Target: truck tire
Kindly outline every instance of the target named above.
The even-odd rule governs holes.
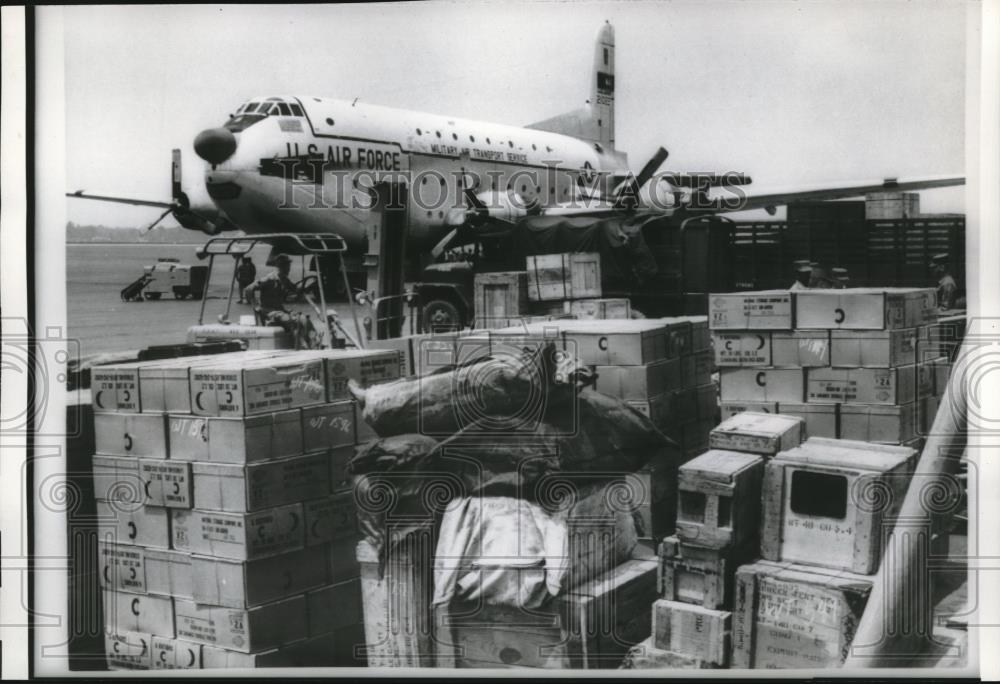
[[[190,292],[189,288],[185,287],[179,287],[174,289],[174,293],[175,299],[180,300],[184,300],[190,296]]]
[[[434,299],[424,305],[422,315],[423,331],[429,332],[460,331],[463,326],[462,318],[458,309],[452,302],[442,299]]]
[[[160,299],[162,293],[158,292],[145,292],[144,296],[146,300],[151,300],[155,301]]]

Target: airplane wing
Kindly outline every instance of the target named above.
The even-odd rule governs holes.
[[[152,207],[166,209],[175,207],[175,203],[143,200],[136,199],[86,194],[82,189],[72,193],[66,193],[66,197],[73,197],[92,200],[119,203],[140,206]]]
[[[731,207],[719,206],[705,210],[709,213],[724,213],[762,208],[771,210],[776,206],[799,200],[828,200],[855,197],[877,192],[898,192],[965,185],[965,177],[950,175],[908,179],[887,179],[880,181],[866,181],[831,183],[813,186],[802,186],[783,188],[776,188],[755,194],[745,193],[744,200],[737,205],[731,190],[721,199],[733,200]]]

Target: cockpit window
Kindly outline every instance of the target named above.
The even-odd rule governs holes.
[[[245,109],[245,113],[250,113],[255,111],[258,107],[258,103],[253,102],[246,105]]]
[[[239,132],[270,115],[295,116],[303,116],[303,110],[298,104],[283,102],[280,98],[272,97],[263,102],[250,102],[240,107],[232,118],[225,124],[225,128],[233,132]]]
[[[282,102],[277,105],[281,115],[290,116],[291,114],[290,110],[287,104]]]
[[[294,103],[290,103],[289,106],[294,116],[303,116],[303,112],[300,106]]]

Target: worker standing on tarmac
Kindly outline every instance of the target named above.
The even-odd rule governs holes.
[[[846,268],[839,267],[831,268],[831,273],[835,283],[834,287],[838,289],[846,289],[849,285],[849,276]]]
[[[245,256],[241,258],[236,272],[236,276],[239,287],[239,304],[249,303],[244,296],[244,291],[256,278],[256,268],[250,256]]]
[[[812,271],[809,260],[799,260],[794,262],[796,273],[794,282],[789,289],[796,290],[808,289],[810,278]]]
[[[810,263],[811,269],[811,274],[808,287],[811,289],[833,289],[838,287],[837,281],[832,278],[830,274],[826,263],[821,261],[814,261]]]
[[[931,267],[934,275],[938,280],[937,287],[937,302],[939,309],[950,309],[955,308],[957,295],[957,284],[950,272],[948,264],[949,256],[946,252],[932,257]]]

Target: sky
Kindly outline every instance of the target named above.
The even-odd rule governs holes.
[[[327,5],[121,6],[64,7],[67,190],[169,201],[170,149],[184,150],[184,184],[199,182],[203,167],[191,146],[198,131],[220,125],[238,105],[256,95],[285,94],[333,97],[523,126],[581,106],[588,96],[594,37],[605,19],[614,24],[616,43],[616,139],[637,170],[661,144],[671,153],[663,168],[678,171],[742,171],[754,177],[750,190],[821,182],[960,173],[964,170],[964,119],[967,1],[874,0],[855,2],[770,0],[696,2],[627,0],[619,2],[443,2]],[[142,226],[156,217],[156,210],[68,199],[67,220],[82,224]],[[962,188],[922,192],[922,211],[964,212]]]

